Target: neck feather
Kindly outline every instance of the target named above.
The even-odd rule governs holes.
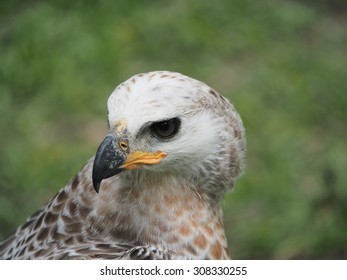
[[[111,242],[116,240],[128,243],[130,238],[131,242],[138,245],[156,245],[172,252],[173,256],[179,258],[188,257],[194,259],[223,259],[228,258],[227,247],[221,213],[219,205],[210,201],[203,195],[197,191],[198,187],[185,182],[179,181],[175,178],[162,176],[160,180],[147,176],[143,178],[139,177],[135,180],[126,175],[112,178],[104,181],[99,193],[94,200],[95,207],[93,212],[94,220],[98,222],[103,231],[104,236]]]

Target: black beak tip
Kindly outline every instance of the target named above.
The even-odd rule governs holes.
[[[96,193],[100,193],[99,192],[101,181],[99,182],[95,182],[93,179],[93,183],[94,191],[95,189]]]
[[[99,169],[99,168],[96,167],[99,166],[94,163],[92,173],[92,181],[94,189],[97,192],[95,193],[99,193],[100,185],[103,178],[102,178],[101,174],[102,174]]]
[[[111,172],[105,174],[101,173],[101,178],[100,175],[97,171],[99,170],[94,169],[93,172],[92,180],[94,189],[97,192],[95,193],[99,193],[101,183],[103,179],[106,179],[116,175],[124,171],[123,167],[118,169],[116,169]]]

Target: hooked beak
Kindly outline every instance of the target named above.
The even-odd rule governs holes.
[[[130,152],[130,148],[128,145],[128,139],[126,129],[122,126],[122,130],[116,129],[109,133],[101,143],[97,151],[94,161],[92,174],[92,178],[94,189],[98,194],[102,180],[116,175],[125,170],[132,170],[140,168],[144,164],[149,165],[158,164],[167,154],[161,151],[153,152],[146,152],[138,151]]]
[[[121,166],[125,161],[126,156],[125,152],[119,149],[118,146],[117,139],[114,134],[108,134],[102,142],[99,147],[96,154],[94,161],[92,174],[92,178],[94,189],[98,194],[100,186],[102,180],[116,175],[124,170]]]

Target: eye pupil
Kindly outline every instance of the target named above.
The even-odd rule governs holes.
[[[168,122],[166,121],[159,123],[158,125],[161,131],[168,131],[170,127]]]
[[[167,139],[173,137],[178,131],[180,125],[180,121],[178,118],[175,118],[171,119],[159,122],[153,124],[151,128],[154,135],[156,137],[160,139]]]

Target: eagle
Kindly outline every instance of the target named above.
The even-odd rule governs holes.
[[[157,71],[135,75],[119,85],[112,93],[107,101],[109,130],[94,156],[48,203],[31,216],[15,232],[0,243],[0,259],[226,259],[230,258],[224,229],[221,202],[225,193],[233,187],[235,181],[243,172],[245,153],[245,131],[240,117],[232,104],[215,90],[204,83],[179,73],[167,71]]]

